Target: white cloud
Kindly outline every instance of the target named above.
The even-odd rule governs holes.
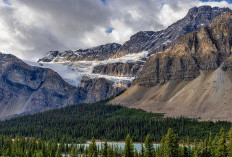
[[[10,0],[10,5],[6,4],[0,0],[0,52],[11,53],[22,58],[29,59],[36,59],[51,50],[60,50],[84,48],[112,42],[122,43],[129,39],[130,36],[141,30],[152,30],[154,31],[163,29],[174,22],[184,17],[189,9],[195,6],[207,5],[232,8],[232,5],[224,1],[220,2],[203,2],[196,0],[140,0],[112,0],[108,0],[107,5],[105,5],[99,0],[16,0]],[[107,34],[106,30],[109,26],[114,28],[113,32]]]

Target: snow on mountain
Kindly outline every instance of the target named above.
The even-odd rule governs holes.
[[[125,83],[127,84],[132,82],[135,78],[136,77],[126,77],[112,76],[92,73],[94,67],[100,65],[104,65],[114,63],[133,63],[139,61],[143,62],[143,59],[148,57],[148,51],[144,51],[140,53],[129,54],[118,58],[111,58],[106,60],[100,61],[81,61],[73,62],[69,61],[59,62],[35,62],[24,60],[26,63],[32,66],[37,66],[51,69],[55,71],[68,83],[72,85],[77,87],[80,83],[83,77],[83,76],[87,76],[91,78],[103,78],[107,79],[116,83],[121,82]]]

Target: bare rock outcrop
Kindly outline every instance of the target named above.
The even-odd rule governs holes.
[[[57,62],[62,62],[67,61],[74,62],[84,60],[89,61],[96,60],[96,61],[100,60],[104,60],[108,59],[116,54],[121,45],[116,43],[111,43],[103,45],[102,45],[87,49],[81,49],[73,51],[71,50],[62,52],[58,51],[50,51],[45,57],[38,60],[38,62],[52,62],[50,61]]]
[[[98,73],[104,75],[116,76],[123,77],[135,77],[142,69],[144,62],[138,61],[139,62],[131,63],[112,63],[103,65],[99,65],[95,67],[94,66],[93,73]]]

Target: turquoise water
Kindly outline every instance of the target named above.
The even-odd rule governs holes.
[[[125,145],[125,143],[121,142],[107,142],[108,144],[109,145],[123,149],[124,149]],[[141,150],[141,143],[134,143],[134,147],[139,153]],[[97,148],[98,146],[100,150],[102,145],[103,147],[104,142],[96,142]],[[81,144],[81,145],[86,147],[87,146],[88,146],[90,142],[85,143],[87,144]],[[159,145],[160,144],[154,144],[154,148],[157,148]],[[143,145],[144,147],[144,144]]]

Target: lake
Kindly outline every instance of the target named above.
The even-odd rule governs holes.
[[[125,145],[125,143],[123,142],[107,142],[109,146],[110,145],[116,147],[118,146],[118,148],[124,149]],[[139,152],[141,151],[141,143],[135,143],[133,144],[135,149]],[[102,145],[103,147],[104,142],[96,142],[97,148],[98,146],[100,150]],[[81,145],[85,147],[89,146],[89,144],[90,142],[85,143],[87,144],[79,144],[79,147]],[[155,149],[156,148],[160,145],[158,144],[153,144]],[[145,147],[144,143],[143,146]]]

